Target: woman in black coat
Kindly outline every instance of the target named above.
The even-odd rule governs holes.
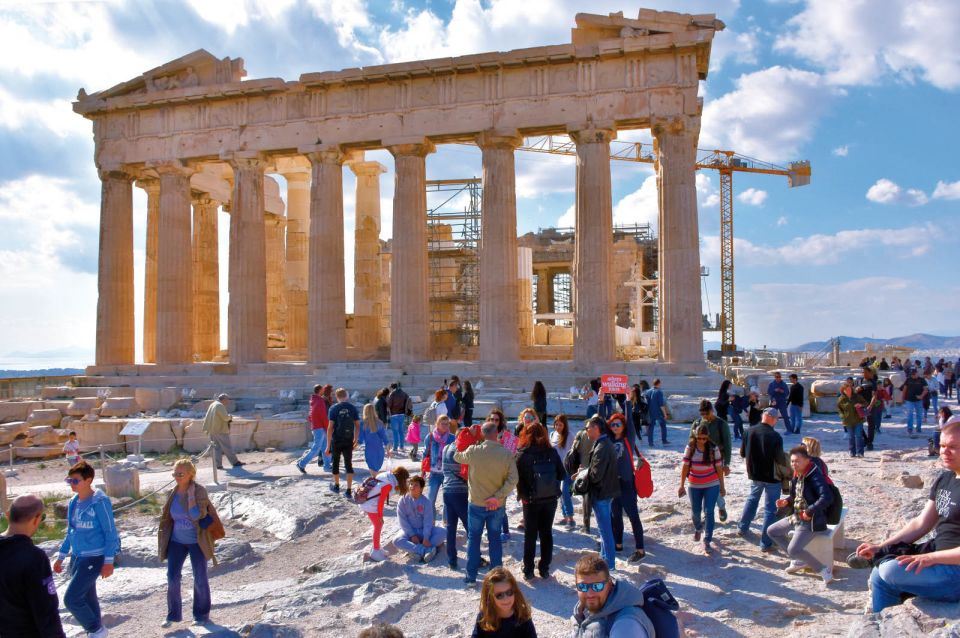
[[[523,576],[528,580],[534,576],[534,558],[538,537],[540,542],[540,558],[538,569],[541,578],[548,578],[553,551],[552,527],[561,491],[561,482],[565,475],[563,464],[556,450],[550,443],[546,428],[537,421],[524,428],[520,436],[516,461],[518,476],[517,493],[523,505],[524,539]]]

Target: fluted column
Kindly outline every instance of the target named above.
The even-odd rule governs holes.
[[[132,201],[132,176],[118,170],[100,170],[100,176],[102,181],[98,268],[98,293],[95,361],[97,365],[121,365],[134,363],[135,334],[134,317],[133,228]]]
[[[652,127],[657,163],[660,208],[659,213],[659,272],[658,276],[660,353],[662,361],[674,363],[703,363],[702,329],[698,219],[695,178],[696,146],[700,128],[699,118],[679,118],[665,122],[658,122]]]
[[[615,335],[611,280],[612,270],[612,201],[609,151],[615,131],[607,128],[587,128],[569,132],[577,147],[576,187],[575,248],[573,267],[574,299],[574,360],[580,365],[613,361],[615,356]]]
[[[286,266],[285,274],[287,311],[286,342],[288,351],[292,354],[306,356],[308,325],[308,250],[310,203],[310,174],[305,168],[301,170],[281,173],[287,182]]]
[[[477,143],[482,151],[483,178],[480,259],[479,359],[488,363],[500,362],[509,363],[519,360],[518,273],[517,229],[514,149],[522,143],[522,138],[514,134],[502,135],[488,132],[478,136]]]
[[[266,212],[264,216],[266,249],[267,328],[268,338],[268,347],[286,347],[286,320],[287,314],[285,282],[285,258],[284,237],[286,221],[283,216],[272,213]]]
[[[307,156],[312,165],[310,210],[308,311],[310,319],[308,331],[308,362],[319,363],[343,361],[346,355],[344,256],[343,179],[342,166],[345,156],[337,149],[311,151]]]
[[[190,175],[194,172],[179,162],[169,162],[155,166],[160,181],[158,234],[157,245],[157,313],[156,360],[157,364],[172,364],[187,363],[193,361],[193,313],[191,209]]]
[[[380,175],[386,171],[384,165],[374,161],[352,162],[348,165],[356,176],[355,239],[354,264],[354,343],[361,354],[370,354],[376,351],[380,344],[380,324],[383,308],[381,300],[382,290],[379,237],[381,228],[380,193]]]
[[[233,170],[234,181],[231,211],[229,266],[228,343],[231,362],[240,364],[265,362],[267,341],[266,322],[266,282],[264,208],[264,160],[256,155],[242,155],[238,153],[227,158]]]
[[[395,160],[395,187],[393,213],[392,276],[391,285],[391,362],[398,363],[429,361],[431,356],[429,316],[426,203],[425,183],[426,179],[425,156],[434,150],[432,143],[426,141],[418,143],[405,143],[388,147]]]
[[[159,179],[138,179],[135,184],[144,190],[147,195],[147,209],[145,255],[143,306],[143,333],[142,338],[144,363],[155,363],[156,341],[156,305],[157,283],[157,247],[159,216],[159,194],[160,190]]]
[[[193,204],[193,268],[194,320],[193,324],[194,354],[202,361],[210,361],[220,353],[219,259],[218,246],[218,214],[219,202],[204,196],[195,200]]]

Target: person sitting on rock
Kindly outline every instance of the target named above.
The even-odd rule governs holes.
[[[393,542],[398,549],[418,557],[424,563],[430,562],[436,555],[439,546],[443,544],[446,533],[444,529],[434,526],[434,507],[430,499],[423,495],[425,481],[421,475],[410,477],[408,488],[409,492],[399,500],[397,507],[397,517],[401,530]]]
[[[846,560],[852,568],[874,567],[870,577],[872,595],[872,608],[875,613],[902,602],[905,596],[916,596],[941,601],[960,602],[960,422],[943,426],[940,442],[940,457],[944,470],[934,482],[923,510],[899,530],[879,544],[863,543]],[[934,529],[936,537],[923,543],[916,542]]]

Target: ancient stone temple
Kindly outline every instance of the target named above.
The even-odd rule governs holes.
[[[535,343],[532,280],[545,281],[550,269],[535,272],[530,249],[518,245],[514,154],[525,135],[568,134],[576,145],[576,210],[569,263],[572,370],[617,360],[616,327],[632,309],[635,325],[650,321],[615,288],[616,277],[609,142],[623,129],[650,128],[654,139],[660,203],[655,269],[659,289],[656,358],[648,361],[694,370],[703,366],[697,210],[694,167],[702,106],[697,83],[707,76],[712,39],[723,24],[712,16],[641,10],[637,18],[578,14],[570,43],[493,53],[306,74],[293,81],[278,78],[246,79],[242,61],[197,51],[109,89],[89,94],[81,89],[73,110],[94,122],[95,160],[102,182],[96,370],[135,366],[132,187],[144,188],[148,199],[144,316],[144,362],[183,367],[216,360],[228,371],[270,362],[302,362],[313,366],[379,358],[404,371],[439,358],[432,350],[428,297],[428,228],[426,216],[426,156],[444,143],[471,142],[482,154],[482,210],[479,249],[479,336],[472,357],[482,364],[516,366]],[[343,167],[356,173],[354,314],[346,315]],[[394,159],[393,234],[388,255],[380,238],[379,177],[390,168],[365,160],[364,150],[388,148]],[[229,290],[218,290],[217,218],[220,210],[229,213]],[[220,302],[229,293],[228,325],[220,325]],[[220,335],[226,332],[228,349],[220,350]],[[285,180],[286,202],[276,180]]]

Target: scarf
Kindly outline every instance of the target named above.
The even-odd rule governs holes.
[[[188,487],[186,495],[186,506],[185,510],[193,521],[200,520],[200,512],[196,498],[196,485],[192,480]],[[182,494],[176,493],[176,496],[182,498]]]
[[[808,524],[808,522],[801,519],[799,515],[802,512],[806,510],[807,504],[803,496],[805,475],[798,475],[795,491],[794,507],[794,511],[790,519],[794,526],[798,526]]]
[[[439,430],[435,429],[432,434],[434,442],[436,443],[439,452],[436,456],[436,458],[431,461],[431,470],[437,472],[442,472],[443,468],[443,449],[445,445],[448,434],[441,433]]]

